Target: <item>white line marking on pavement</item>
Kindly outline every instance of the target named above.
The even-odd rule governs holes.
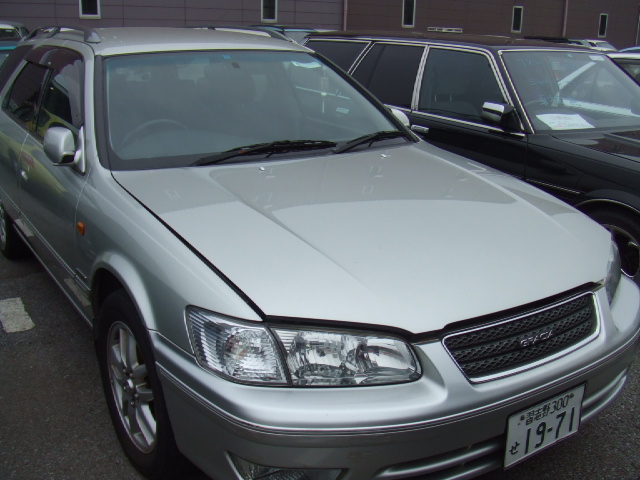
[[[20,332],[32,329],[35,326],[31,319],[25,310],[21,298],[8,298],[10,299],[0,300],[0,321],[6,333],[13,333]]]

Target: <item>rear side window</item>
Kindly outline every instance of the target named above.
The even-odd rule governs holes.
[[[306,46],[326,57],[346,71],[348,71],[356,59],[368,44],[362,42],[334,41],[312,40],[306,42]]]
[[[481,117],[482,107],[485,102],[503,103],[504,99],[488,58],[484,54],[454,50],[432,48],[429,53],[420,90],[419,109],[422,112],[452,117],[458,119],[482,122]]]
[[[417,73],[424,50],[422,46],[387,44],[377,44],[370,50],[352,75],[367,88],[380,100],[385,104],[410,109]]]

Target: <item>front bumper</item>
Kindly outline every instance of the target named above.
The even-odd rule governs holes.
[[[601,333],[596,339],[583,347],[539,368],[481,384],[469,383],[438,340],[415,346],[425,372],[417,382],[400,385],[342,388],[276,388],[236,384],[215,376],[199,367],[192,356],[176,347],[157,333],[152,334],[161,379],[176,439],[181,450],[206,473],[216,480],[239,479],[228,454],[232,454],[257,464],[292,469],[315,468],[338,468],[344,471],[343,480],[383,479],[388,480],[438,474],[438,478],[449,478],[464,473],[466,479],[503,466],[507,418],[512,414],[578,385],[587,384],[582,406],[582,421],[588,420],[612,401],[623,388],[640,337],[640,294],[634,284],[624,279],[611,309],[601,309]],[[601,289],[596,293],[599,305],[607,305],[606,296]]]

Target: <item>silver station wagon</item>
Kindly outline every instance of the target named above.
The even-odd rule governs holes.
[[[508,175],[430,145],[409,131],[402,113],[390,111],[358,85],[305,47],[265,36],[199,29],[102,29],[41,27],[11,53],[0,71],[0,249],[8,258],[20,255],[28,244],[93,330],[107,404],[118,437],[129,460],[148,478],[177,478],[193,463],[214,479],[349,480],[470,477],[516,464],[572,434],[613,400],[624,386],[640,337],[640,295],[636,284],[624,276],[609,232],[568,205]]]

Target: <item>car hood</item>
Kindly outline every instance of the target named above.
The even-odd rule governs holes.
[[[266,316],[343,321],[395,327],[416,333],[438,330],[452,322],[472,318],[529,303],[590,282],[600,281],[605,275],[610,243],[608,233],[583,215],[555,199],[513,178],[444,152],[423,142],[416,145],[302,159],[231,164],[193,168],[113,172],[118,182],[244,292]]]
[[[634,129],[615,132],[590,132],[553,134],[555,137],[561,140],[604,153],[615,155],[631,160],[640,161],[640,130],[632,130]]]

